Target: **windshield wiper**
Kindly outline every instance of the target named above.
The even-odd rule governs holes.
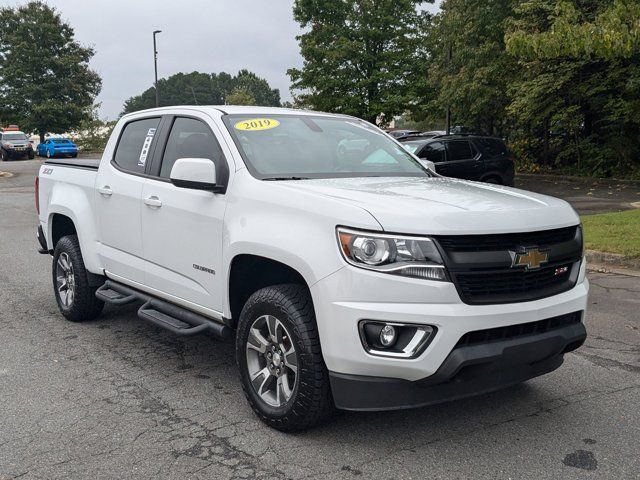
[[[261,180],[270,181],[277,181],[296,180],[306,180],[310,179],[309,177],[291,176],[284,176],[282,177],[270,177],[264,178]]]

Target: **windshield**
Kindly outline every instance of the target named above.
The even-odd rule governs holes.
[[[424,177],[430,175],[420,163],[386,135],[364,121],[346,118],[302,115],[225,115],[223,119],[251,173],[259,179],[331,178],[342,177],[398,176]]]
[[[5,141],[25,141],[27,140],[27,136],[25,134],[21,133],[4,133],[2,136],[2,140]]]

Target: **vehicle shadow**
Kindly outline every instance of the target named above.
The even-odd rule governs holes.
[[[549,388],[541,388],[546,379],[537,379],[486,394],[413,409],[377,412],[361,412],[339,411],[330,421],[311,430],[294,434],[282,434],[262,425],[245,402],[235,364],[235,347],[233,342],[223,342],[204,336],[179,338],[138,319],[136,314],[137,304],[117,309],[107,307],[102,320],[91,323],[92,328],[109,330],[103,337],[110,349],[122,350],[122,360],[144,366],[147,375],[163,375],[171,385],[178,380],[185,390],[176,396],[187,403],[193,403],[194,399],[185,397],[189,395],[203,399],[224,394],[224,411],[227,416],[241,417],[269,436],[273,435],[306,439],[311,442],[320,441],[324,438],[350,446],[370,445],[372,436],[382,445],[388,444],[410,451],[417,446],[464,436],[523,418],[537,418],[545,424],[558,422],[553,415],[543,415],[564,404]],[[115,333],[117,341],[108,338]]]

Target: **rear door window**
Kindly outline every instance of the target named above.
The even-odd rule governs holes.
[[[493,156],[506,155],[508,150],[504,142],[498,139],[490,138],[477,138],[479,139],[474,139],[474,141],[482,152],[483,154]]]
[[[448,142],[447,143],[447,147],[450,161],[463,160],[474,158],[475,154],[470,143],[465,140],[453,140]]]
[[[160,121],[160,117],[154,117],[130,122],[125,125],[119,140],[114,157],[114,162],[123,169],[131,172],[140,174],[144,173],[146,164],[150,157],[151,150]]]

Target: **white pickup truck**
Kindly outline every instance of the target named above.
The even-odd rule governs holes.
[[[139,317],[181,336],[206,332],[221,339],[235,339],[236,357],[244,393],[256,413],[266,423],[285,432],[307,428],[329,417],[334,409],[379,410],[415,407],[493,390],[553,371],[562,364],[564,354],[579,347],[587,337],[584,322],[588,290],[579,217],[565,201],[511,188],[445,178],[433,173],[388,135],[372,125],[352,117],[305,111],[254,107],[204,106],[160,108],[127,115],[118,121],[101,160],[49,160],[42,165],[36,184],[39,251],[53,255],[53,287],[61,315],[75,322],[97,318],[105,303],[117,305],[140,301]]]

